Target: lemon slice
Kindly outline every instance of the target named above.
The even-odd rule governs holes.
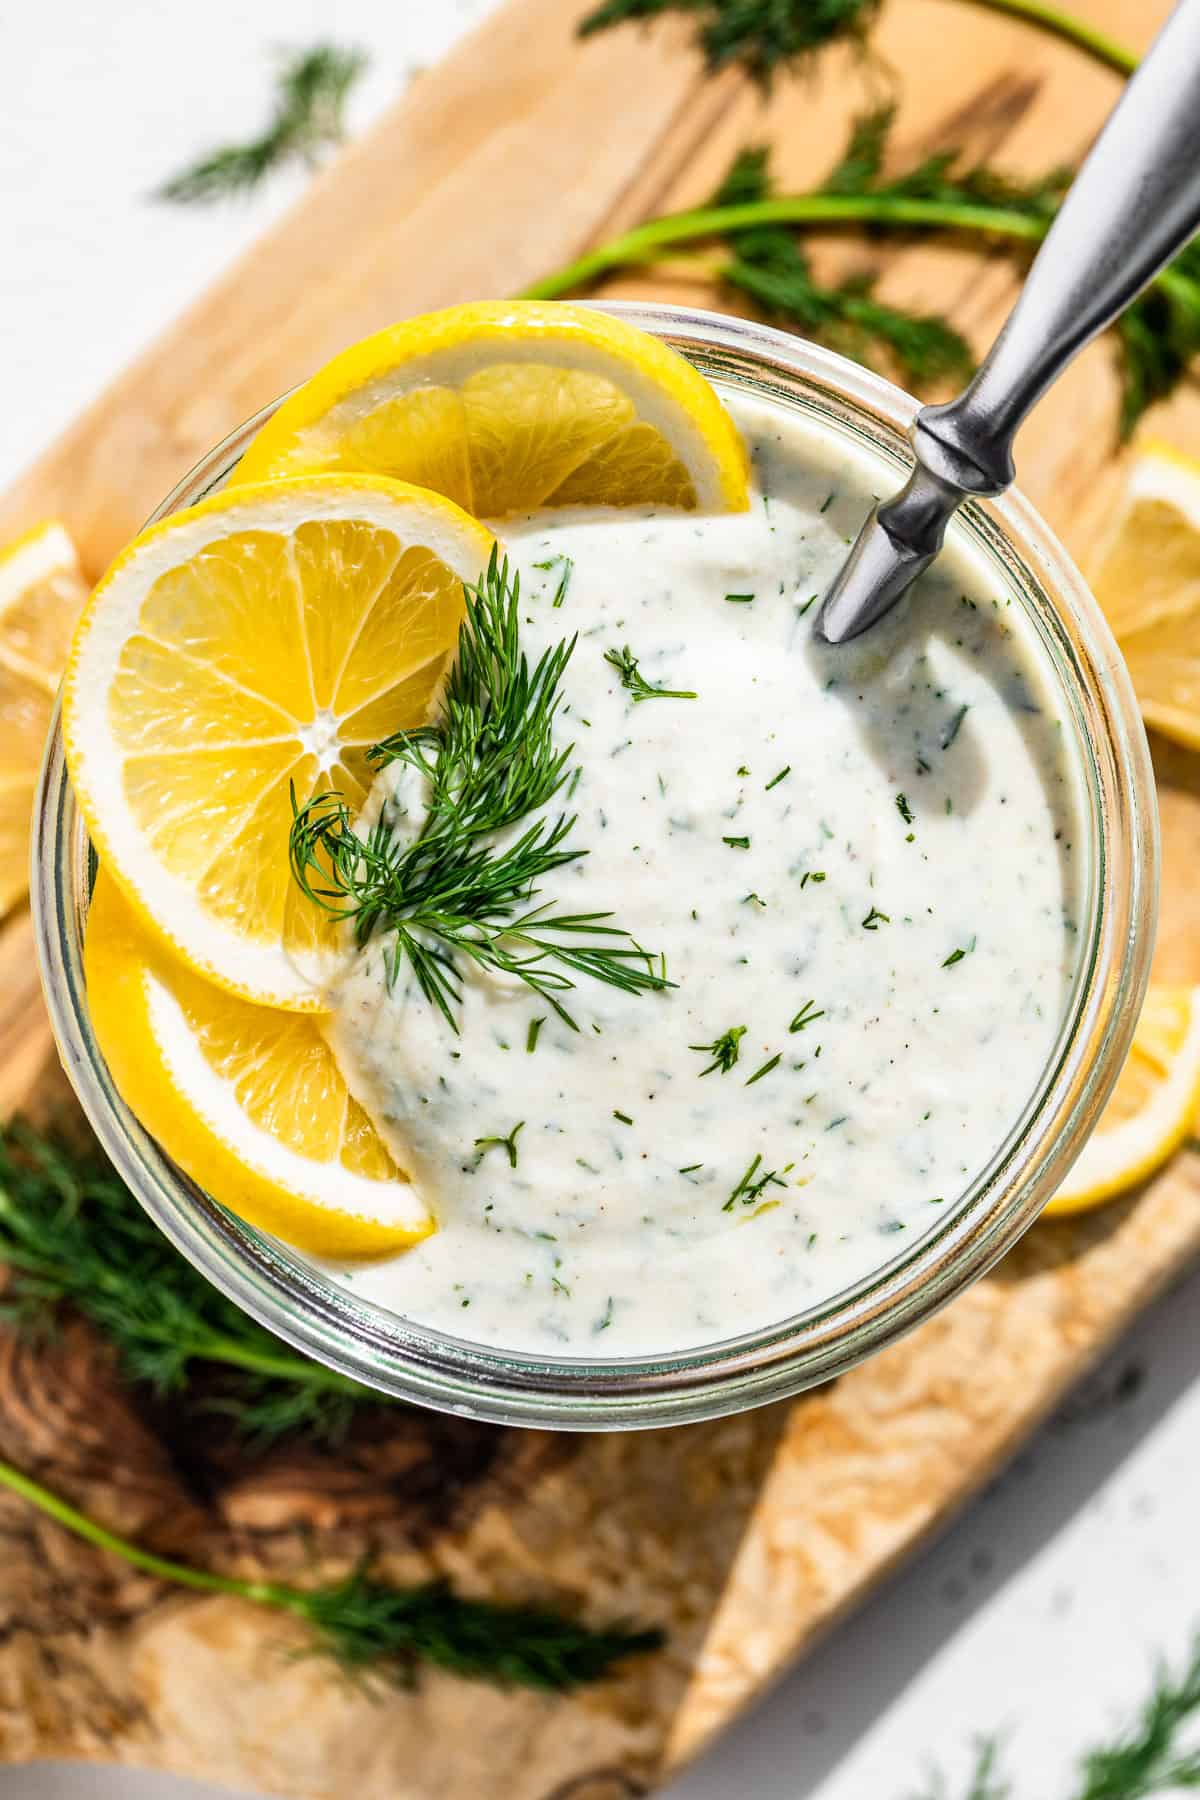
[[[0,917],[22,897],[28,884],[30,822],[34,792],[53,705],[74,627],[88,590],[71,540],[61,523],[46,522],[0,553]]]
[[[63,700],[64,741],[75,792],[101,860],[140,915],[196,970],[249,1000],[303,1010],[316,1009],[336,956],[336,933],[291,879],[288,855],[292,787],[300,804],[320,789],[336,788],[357,808],[369,783],[366,748],[396,729],[422,723],[435,705],[463,615],[462,583],[478,579],[494,546],[489,533],[440,496],[375,477],[328,476],[231,490],[150,528],[119,557],[85,608],[70,655]]]
[[[1200,748],[1200,463],[1158,444],[1143,450],[1134,465],[1123,510],[1093,578],[1093,587],[1123,652],[1146,723],[1193,748]]]
[[[312,1254],[342,1259],[394,1253],[429,1235],[435,1225],[415,1190],[397,1168],[362,1108],[351,1097],[315,1018],[247,1003],[202,979],[177,960],[143,924],[102,869],[89,913],[85,951],[88,1003],[96,1038],[120,1093],[145,1127],[187,1174],[238,1216]]]
[[[1050,1216],[1085,1210],[1130,1189],[1153,1173],[1191,1135],[1200,1105],[1200,988],[1159,986],[1149,990],[1128,1060],[1099,1123],[1064,1184],[1045,1210]]]
[[[248,448],[234,479],[248,481],[333,469],[374,471],[429,486],[486,519],[556,506],[656,504],[715,512],[743,510],[748,504],[746,455],[739,435],[708,383],[677,353],[638,328],[587,307],[545,302],[493,302],[460,306],[406,321],[362,341],[332,360],[279,408]]]

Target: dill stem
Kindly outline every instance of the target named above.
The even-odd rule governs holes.
[[[1117,73],[1127,76],[1136,69],[1139,59],[1134,53],[1084,20],[1045,0],[973,0],[976,5],[1023,20],[1082,50]]]
[[[656,261],[656,253],[666,247],[770,224],[836,225],[862,223],[894,227],[973,231],[1036,243],[1045,235],[1048,224],[1018,211],[966,203],[881,195],[835,195],[815,193],[777,197],[731,205],[702,207],[650,220],[599,246],[527,287],[519,297],[529,299],[556,299],[619,267]]]
[[[273,1378],[351,1393],[359,1398],[363,1397],[363,1385],[322,1364],[281,1348],[278,1353],[259,1350],[228,1337],[212,1334],[189,1339],[189,1355],[197,1360],[216,1363]],[[380,1392],[371,1396],[385,1404],[391,1396]]]
[[[1052,222],[1013,210],[969,203],[885,195],[832,195],[817,193],[785,196],[724,206],[709,206],[653,219],[599,246],[523,290],[520,298],[553,300],[616,269],[657,263],[662,248],[733,233],[764,225],[792,224],[834,227],[854,223],[897,228],[971,232],[1028,243],[1040,243]],[[1169,265],[1149,284],[1191,306],[1194,297],[1190,283]]]
[[[27,1501],[78,1537],[159,1579],[198,1590],[231,1594],[269,1605],[287,1605],[286,1591],[268,1583],[262,1583],[202,1570],[155,1555],[104,1527],[53,1492],[9,1463],[0,1460],[0,1484]]]

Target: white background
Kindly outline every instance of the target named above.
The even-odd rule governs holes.
[[[710,1758],[671,1789],[670,1800],[903,1800],[928,1790],[931,1767],[942,1766],[957,1797],[975,1735],[1002,1729],[1017,1800],[1075,1800],[1074,1756],[1129,1717],[1158,1654],[1179,1658],[1200,1618],[1200,1513],[1196,1504],[1200,1415],[1200,1278],[1193,1278],[1151,1312],[1102,1373],[933,1550],[896,1579],[796,1671]],[[364,47],[373,59],[351,105],[351,127],[360,126],[485,10],[481,0],[212,0],[186,10],[173,0],[11,0],[0,15],[0,330],[4,347],[0,440],[0,483],[7,482],[74,412],[300,190],[303,176],[282,176],[254,199],[210,209],[170,209],[147,200],[153,188],[199,151],[257,129],[269,99],[272,50],[330,36]],[[46,1767],[0,1774],[0,1800],[66,1799],[176,1800],[213,1791],[156,1778]]]

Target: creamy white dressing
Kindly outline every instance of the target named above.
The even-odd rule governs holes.
[[[577,632],[558,729],[580,771],[570,802],[587,856],[545,880],[541,895],[575,911],[610,910],[646,949],[665,955],[671,990],[632,996],[590,980],[565,997],[581,1029],[572,1032],[527,986],[466,971],[456,1036],[404,973],[389,987],[383,938],[362,950],[335,996],[334,1044],[350,1083],[436,1210],[440,1231],[413,1251],[338,1278],[416,1323],[513,1351],[605,1357],[674,1351],[754,1330],[825,1301],[930,1228],[992,1157],[1029,1101],[1058,1032],[1077,954],[1078,790],[1069,743],[1027,619],[981,564],[950,548],[897,613],[858,644],[833,650],[813,643],[815,605],[882,474],[863,455],[781,410],[738,399],[731,405],[753,451],[758,486],[749,513],[731,517],[553,514],[503,528],[522,577],[522,628],[529,654]],[[653,686],[696,691],[697,699],[633,699],[604,654],[628,645]],[[420,794],[385,774],[375,797],[409,831]],[[736,1063],[724,1070],[701,1047],[742,1026]],[[572,569],[561,607],[553,606],[566,558]],[[501,1142],[518,1125],[515,1168]]]

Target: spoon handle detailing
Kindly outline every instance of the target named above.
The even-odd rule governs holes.
[[[817,628],[832,643],[858,635],[895,603],[940,548],[946,525],[964,496],[1000,494],[1013,480],[1012,438],[1032,407],[1080,349],[1117,317],[1174,254],[1200,229],[1200,0],[1180,0],[1127,87],[1076,177],[1034,261],[1016,304],[992,349],[963,393],[951,402],[921,409],[910,433],[918,466],[903,492],[874,511],[823,606]]]

